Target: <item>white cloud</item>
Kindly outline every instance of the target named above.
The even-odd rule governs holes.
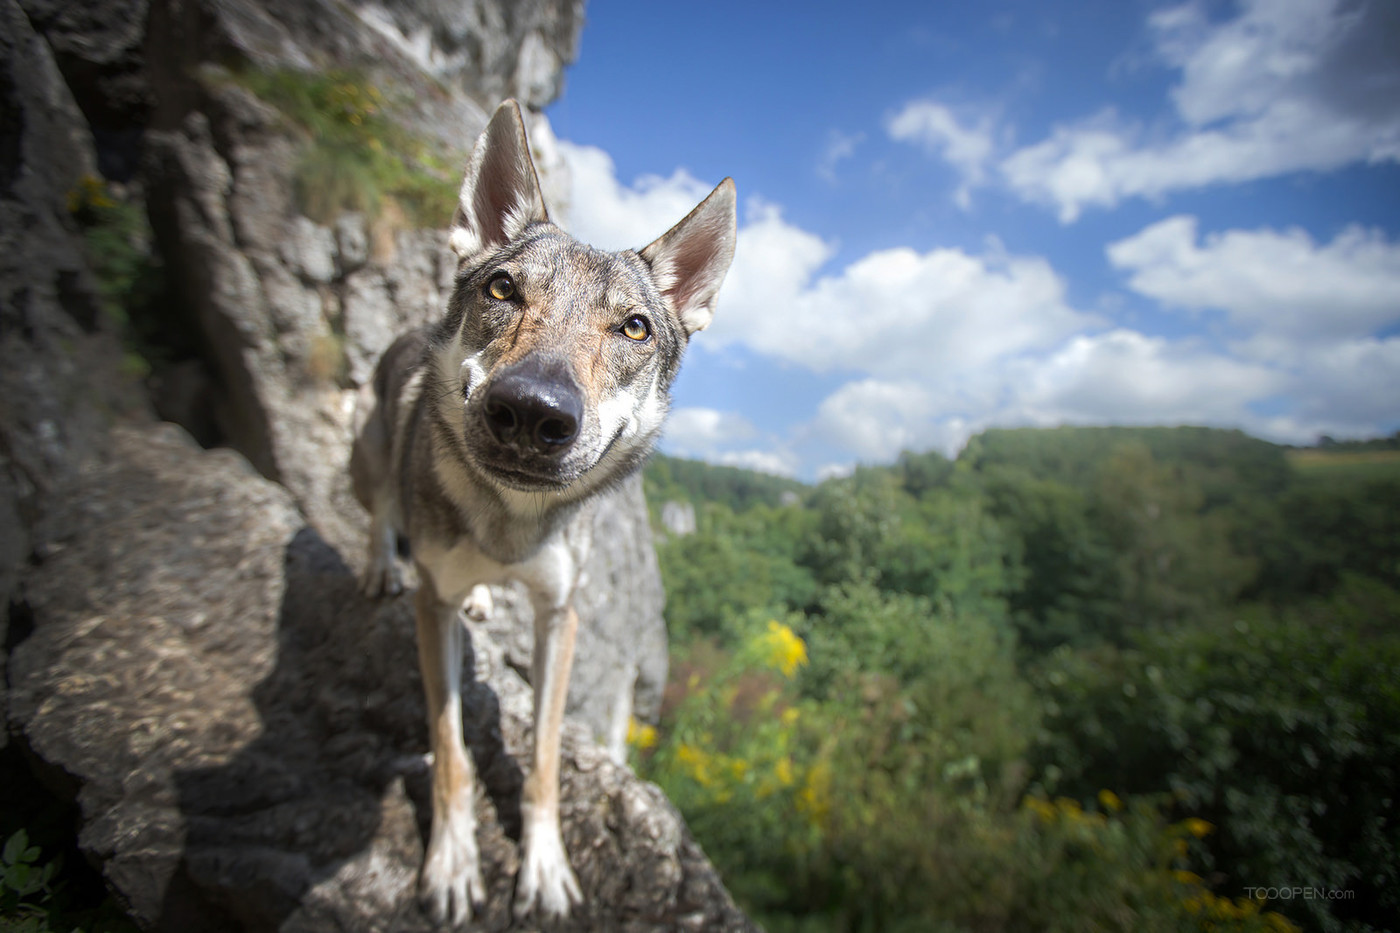
[[[1319,245],[1303,230],[1232,230],[1198,239],[1197,219],[1185,215],[1168,218],[1106,248],[1111,264],[1129,273],[1129,287],[1170,307],[1192,310],[1213,309],[1224,311],[1238,328],[1261,335],[1292,338],[1364,336],[1389,323],[1400,323],[1400,244],[1390,243],[1381,231],[1352,226],[1342,231],[1329,244]]]
[[[785,223],[774,211],[741,232],[734,268],[721,294],[719,313],[708,337],[720,343],[742,343],[756,351],[816,370],[861,369],[893,376],[932,373],[947,380],[1006,357],[1046,347],[1096,321],[1073,308],[1066,302],[1064,282],[1043,258],[1006,255],[996,244],[981,256],[954,249],[937,249],[922,253],[904,247],[871,253],[830,275],[814,275],[829,253],[820,240]]]
[[[790,451],[781,447],[757,448],[750,445],[759,437],[759,432],[748,419],[737,413],[704,407],[687,407],[674,410],[668,418],[662,442],[664,450],[673,455],[707,460],[711,462],[785,476],[794,476],[800,465],[799,459]],[[733,449],[746,441],[750,446]]]
[[[841,162],[853,157],[856,149],[865,139],[865,133],[846,134],[834,129],[829,132],[826,145],[818,162],[816,169],[818,176],[831,183],[837,182],[837,168]]]
[[[1026,377],[1018,382],[1018,396],[1013,407],[1034,423],[1076,422],[1220,424],[1238,422],[1248,403],[1268,398],[1283,386],[1281,375],[1267,366],[1240,361],[1204,348],[1192,341],[1151,337],[1124,328],[1101,334],[1077,336],[1047,358],[1027,367]]]
[[[710,453],[725,445],[735,442],[752,439],[757,433],[753,425],[740,414],[702,407],[689,407],[675,410],[670,414],[666,424],[665,434],[668,448],[684,455],[697,456]]]
[[[669,177],[650,175],[641,177],[629,188],[618,181],[613,161],[607,153],[595,147],[581,146],[560,140],[557,145],[571,173],[570,204],[558,211],[560,224],[580,240],[605,249],[642,248],[684,218],[713,188],[696,179],[683,169],[678,169]]]
[[[1394,422],[1400,414],[1400,350],[1400,338],[1368,337],[1335,342],[1301,355],[1293,369],[1298,417],[1330,427],[1329,434],[1362,434],[1373,431],[1376,423]]]
[[[973,121],[976,125],[968,126],[946,105],[930,98],[911,102],[886,122],[886,129],[892,139],[918,144],[931,154],[943,159],[960,175],[961,183],[954,193],[954,201],[964,209],[970,208],[971,189],[984,181],[986,164],[993,154],[995,146],[990,119],[984,116]]]
[[[1390,2],[1351,4],[1340,0],[1247,0],[1236,18],[1220,24],[1209,23],[1194,2],[1159,12],[1149,19],[1159,56],[1182,75],[1170,95],[1182,129],[1162,140],[1108,110],[1082,122],[1055,127],[1048,139],[1014,152],[1000,166],[1009,185],[1025,199],[1057,207],[1061,221],[1073,222],[1086,207],[1111,207],[1127,197],[1157,198],[1173,191],[1221,183],[1240,182],[1300,171],[1326,171],[1359,161],[1376,162],[1400,159],[1400,57],[1395,50],[1400,7]]]
[[[821,436],[864,461],[887,461],[902,450],[935,448],[954,455],[971,435],[989,426],[1125,423],[1243,424],[1254,420],[1247,406],[1269,398],[1293,383],[1288,375],[1267,365],[1234,359],[1190,341],[1151,337],[1125,328],[1071,337],[1050,352],[1001,361],[979,377],[985,390],[969,404],[960,405],[945,395],[935,380],[887,381],[871,377],[847,383],[822,402],[813,426]]]
[[[739,467],[745,469],[787,477],[795,476],[800,465],[797,457],[787,450],[770,450],[751,449],[747,450],[723,452],[707,459],[722,465]]]
[[[888,460],[905,448],[923,448],[931,445],[930,429],[938,412],[927,391],[915,381],[889,382],[871,378],[848,383],[824,400],[819,407],[816,424],[819,433],[842,449],[853,452],[862,459],[871,461]]]
[[[1129,287],[1169,308],[1221,311],[1230,325],[1228,349],[1241,366],[1264,368],[1274,379],[1274,394],[1288,400],[1291,415],[1254,424],[1254,429],[1287,439],[1306,439],[1324,431],[1342,434],[1361,433],[1378,423],[1394,422],[1400,410],[1400,338],[1379,336],[1400,323],[1400,244],[1390,242],[1382,232],[1351,225],[1321,245],[1300,229],[1232,230],[1200,237],[1195,217],[1176,215],[1106,248],[1111,263],[1129,274]]]

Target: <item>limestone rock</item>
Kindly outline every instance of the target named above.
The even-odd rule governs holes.
[[[359,597],[351,571],[302,519],[287,491],[259,476],[235,453],[200,451],[174,427],[117,432],[112,454],[76,475],[38,531],[46,557],[25,580],[36,627],[10,659],[11,726],[35,755],[76,783],[84,824],[80,842],[144,925],[160,930],[428,930],[413,893],[430,808],[423,759],[426,741],[409,597],[375,603]],[[564,930],[751,930],[674,811],[657,790],[614,763],[576,727],[564,733],[563,823],[565,839],[587,902]],[[474,631],[465,676],[464,720],[484,787],[476,806],[488,896],[480,930],[535,929],[510,917],[512,877],[518,860],[519,798],[529,730],[530,693],[490,640]]]
[[[97,169],[91,134],[45,40],[34,31],[24,11],[12,0],[0,0],[0,205],[0,399],[0,559],[0,608],[9,605],[19,565],[32,553],[29,529],[55,487],[80,459],[101,450],[107,429],[117,417],[150,417],[139,385],[121,373],[121,347],[109,329],[79,231],[67,209],[68,194]]]

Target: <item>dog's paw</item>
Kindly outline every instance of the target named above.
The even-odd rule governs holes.
[[[424,910],[436,925],[461,930],[471,921],[473,907],[483,905],[486,891],[481,878],[478,852],[475,836],[475,822],[469,811],[459,811],[440,824],[435,817],[431,839],[419,878],[419,900]]]
[[[403,589],[401,574],[392,557],[381,559],[372,558],[360,576],[359,582],[362,593],[369,598],[385,597],[398,595]]]
[[[482,584],[474,586],[463,606],[463,610],[467,617],[475,622],[483,622],[487,620],[494,610],[493,600],[489,587]]]
[[[527,822],[523,842],[523,856],[516,883],[516,893],[513,908],[517,919],[524,917],[533,911],[538,911],[546,917],[566,917],[573,906],[581,904],[583,900],[579,885],[568,861],[557,824],[537,824],[532,828]]]

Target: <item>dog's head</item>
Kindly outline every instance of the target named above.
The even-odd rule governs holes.
[[[733,257],[736,234],[734,185],[728,178],[670,231],[639,251],[606,252],[581,243],[549,221],[519,111],[513,100],[500,106],[478,141],[466,172],[449,242],[460,263],[448,313],[435,339],[433,359],[439,427],[459,443],[459,454],[500,490],[555,493],[572,499],[625,474],[642,461],[658,435],[668,407],[669,389],[690,336],[710,324],[716,294]]]

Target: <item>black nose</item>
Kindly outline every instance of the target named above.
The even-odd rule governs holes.
[[[583,412],[582,395],[565,365],[559,362],[526,360],[498,373],[487,390],[483,408],[485,422],[492,436],[502,443],[543,454],[560,454],[577,439]]]

